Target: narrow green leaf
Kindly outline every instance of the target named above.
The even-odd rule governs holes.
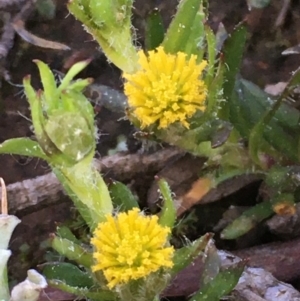
[[[210,85],[214,77],[215,73],[215,67],[217,51],[216,50],[216,38],[213,32],[210,27],[206,26],[205,29],[207,44],[207,57],[208,63],[207,72],[205,78],[205,82],[208,87],[210,87]]]
[[[161,178],[158,182],[159,189],[164,201],[163,203],[163,207],[161,213],[160,212],[159,223],[163,226],[169,227],[172,229],[174,226],[176,218],[176,210],[173,198],[172,197],[172,193],[170,188],[169,185],[166,180],[162,179]]]
[[[74,243],[75,243],[79,244],[80,242],[68,227],[64,226],[58,226],[56,229],[56,233],[59,238],[66,239]]]
[[[31,113],[32,121],[34,128],[35,135],[36,135],[38,139],[42,137],[44,133],[43,128],[42,115],[42,111],[41,98],[40,100],[41,93],[36,93],[36,92],[31,85],[31,78],[29,75],[25,77],[24,76],[23,81],[24,91],[30,105],[30,109]]]
[[[34,141],[29,138],[13,138],[15,139],[10,139],[5,141],[1,144],[0,145],[0,153],[5,154],[10,154],[26,156],[30,157],[34,157],[43,159],[47,160],[47,157],[43,151],[38,143],[39,142]]]
[[[221,258],[220,256],[213,240],[210,240],[207,245],[205,249],[205,253],[203,257],[203,263],[204,263],[203,267],[203,271],[201,275],[200,276],[200,280],[199,282],[200,288],[204,287],[216,277],[220,271],[222,262],[221,263]]]
[[[72,260],[81,265],[89,269],[90,269],[93,263],[93,259],[92,255],[91,250],[89,251],[78,244],[72,241],[57,236],[53,236],[51,240],[51,244],[54,250],[55,250],[61,255],[65,256],[70,260]]]
[[[202,0],[183,0],[179,3],[177,12],[170,25],[165,36],[164,40],[162,44],[166,52],[173,53],[180,51],[184,51],[186,43],[188,41],[194,24],[195,18],[202,2]]]
[[[207,233],[190,244],[176,250],[173,259],[174,265],[171,271],[171,276],[176,276],[176,274],[182,270],[195,260],[204,250],[206,246],[209,241],[213,236],[213,234],[209,233]]]
[[[262,202],[251,208],[247,210],[240,216],[236,219],[221,232],[221,239],[235,239],[245,234],[253,228],[260,222],[274,214],[271,202]]]
[[[197,59],[198,63],[202,61],[204,54],[206,46],[205,33],[205,27],[204,25],[206,21],[206,16],[202,3],[201,3],[200,7],[195,17],[193,25],[191,29],[189,37],[185,45],[184,50],[184,51],[188,56],[192,54],[197,55]]]
[[[90,60],[86,60],[86,61],[79,62],[73,65],[66,74],[62,81],[61,82],[57,90],[58,90],[58,93],[60,93],[65,89],[69,88],[69,86],[76,75],[80,73],[83,69],[87,67],[87,66],[90,62]]]
[[[40,77],[43,85],[45,106],[47,107],[47,112],[51,114],[51,111],[56,109],[58,100],[58,92],[57,90],[55,78],[52,72],[48,66],[48,65],[43,62],[39,60],[34,60],[34,61],[37,65],[40,73]]]
[[[95,284],[91,275],[81,270],[76,266],[70,263],[60,262],[53,262],[51,263],[46,263],[42,265],[43,270],[43,274],[45,275],[47,279],[52,280],[58,280],[63,282],[70,286],[74,287],[83,288],[90,288]]]
[[[147,50],[151,50],[157,48],[162,42],[164,38],[164,27],[162,17],[160,11],[156,8],[147,16],[146,23],[145,44]]]
[[[62,281],[54,279],[52,281],[51,279],[47,281],[51,287],[54,287],[66,292],[73,294],[79,297],[88,298],[91,300],[96,301],[111,301],[116,300],[116,297],[112,291],[104,290],[94,291],[90,289],[83,288],[70,286]]]
[[[298,134],[300,131],[299,119],[300,113],[295,109],[284,103],[282,103],[275,113],[271,112],[274,116],[268,123],[266,126],[259,122],[266,113],[269,117],[270,111],[275,104],[274,100],[267,94],[254,84],[243,79],[238,79],[236,82],[235,93],[233,93],[230,102],[230,108],[231,112],[230,117],[230,121],[244,138],[249,139],[251,131],[254,128],[251,139],[256,138],[256,135],[260,135],[263,128],[263,137],[257,145],[259,149],[269,154],[273,152],[275,156],[276,158],[280,159],[279,155],[294,161],[297,161],[298,157]],[[257,150],[251,147],[252,155],[257,154]],[[275,154],[274,149],[278,152],[278,150],[281,154]]]
[[[132,193],[128,187],[122,183],[117,181],[114,181],[108,186],[111,198],[114,205],[114,207],[118,208],[118,210],[123,211],[127,211],[132,209],[136,207],[139,207],[138,202],[136,198]]]
[[[69,90],[72,90],[77,92],[81,92],[88,86],[93,83],[94,80],[91,78],[88,78],[84,79],[79,79],[73,82],[72,81],[68,87]]]
[[[269,109],[265,112],[257,123],[253,128],[250,134],[249,141],[249,150],[251,157],[256,164],[261,165],[262,164],[259,158],[259,151],[264,132],[271,120],[279,110],[284,100],[287,96],[291,88],[300,83],[300,67],[293,75],[284,91],[280,96]],[[295,137],[290,136],[291,143],[287,143],[288,137],[288,133],[285,133],[283,130],[277,129],[276,133],[272,142],[275,143],[275,147],[279,147],[282,146],[280,150],[284,153],[287,152],[291,158],[297,159],[298,155],[297,150],[287,146],[292,145],[295,140],[296,142],[300,141],[299,138],[295,139]],[[277,117],[281,124],[286,120],[291,120],[292,114],[283,113]],[[299,125],[299,113],[296,117],[296,125]],[[272,130],[274,131],[274,126],[270,126],[273,128],[268,131],[270,136]],[[278,138],[280,140],[277,144]]]
[[[222,111],[221,117],[228,121],[229,115],[229,107],[228,103],[231,98],[235,84],[236,76],[238,74],[241,62],[246,40],[247,35],[247,31],[246,27],[242,24],[238,25],[233,32],[225,42],[223,50],[223,57],[222,59],[225,66],[224,71],[224,80],[223,91],[226,102],[221,103],[223,113]]]
[[[212,280],[204,285],[189,301],[219,301],[221,297],[222,297],[230,293],[234,288],[238,282],[241,275],[242,275],[244,268],[244,263],[242,262],[235,267],[231,267],[218,273],[216,277]]]
[[[208,87],[209,92],[207,96],[207,105],[206,112],[204,112],[210,116],[219,109],[219,104],[217,103],[224,99],[223,98],[223,89],[222,87],[224,79],[224,66],[220,60],[220,62],[216,72],[214,70],[214,66],[212,71],[211,72],[213,77],[208,77],[205,81]],[[210,119],[212,118],[211,116]]]

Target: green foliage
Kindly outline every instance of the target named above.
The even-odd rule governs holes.
[[[244,24],[239,24],[223,43],[227,33],[221,30],[215,34],[207,24],[208,12],[205,0],[182,0],[170,25],[165,34],[161,16],[158,10],[151,12],[146,19],[146,48],[150,50],[162,45],[167,53],[185,52],[188,56],[197,55],[197,61],[206,60],[208,65],[202,78],[207,87],[206,110],[190,116],[190,129],[174,123],[164,130],[153,128],[146,129],[156,138],[196,155],[208,157],[203,173],[214,183],[218,184],[231,177],[255,170],[263,179],[270,192],[269,199],[248,209],[222,231],[221,239],[235,239],[243,235],[267,218],[274,214],[293,213],[299,187],[299,169],[295,165],[300,161],[300,112],[283,101],[291,90],[300,83],[300,69],[295,72],[283,93],[275,100],[254,84],[240,77],[239,72],[247,37],[247,30]],[[92,163],[95,153],[97,131],[95,127],[93,107],[83,94],[83,90],[91,83],[91,79],[74,79],[87,65],[89,61],[79,62],[72,67],[58,85],[48,65],[36,59],[44,90],[36,91],[31,85],[30,76],[24,77],[24,89],[29,102],[36,141],[25,138],[11,139],[0,145],[0,153],[17,154],[40,158],[47,161],[92,232],[115,208],[119,211],[127,211],[138,206],[138,200],[125,184],[113,181],[108,187]],[[96,39],[109,60],[126,73],[133,73],[139,69],[137,49],[133,43],[131,19],[133,0],[72,0],[67,4],[70,11]],[[93,250],[84,244],[67,227],[59,227],[56,236],[52,236],[51,243],[54,250],[74,263],[57,262],[44,264],[44,271],[50,284],[65,291],[93,300],[114,300],[122,296],[132,300],[129,286],[136,286],[135,282],[120,290],[121,294],[106,290],[103,272],[92,273]],[[205,300],[216,301],[231,291],[236,284],[243,270],[243,263],[231,268],[221,268],[219,254],[206,248],[212,235],[209,233],[176,251],[173,259],[174,265],[162,280],[164,286],[182,270],[205,252],[205,271],[200,275],[201,289],[193,295],[191,300],[200,301]],[[173,228],[176,220],[176,211],[171,191],[166,181],[162,179],[158,182],[163,204],[159,219],[161,225]],[[109,105],[119,112],[127,103],[125,98],[116,96],[113,103],[109,100]],[[260,8],[266,6],[270,1],[248,0],[248,6]],[[147,295],[147,287],[140,289],[144,301]],[[271,168],[268,157],[277,163]],[[147,281],[143,278],[140,283],[146,285]],[[240,140],[249,143],[241,145]],[[152,286],[151,294],[157,288]]]
[[[190,300],[201,301],[207,301],[205,300],[214,301],[219,301],[221,297],[229,294],[237,284],[240,277],[244,269],[244,265],[241,264],[240,266],[232,268],[228,268],[224,270],[219,272],[216,277],[215,277],[209,282],[204,285]]]
[[[132,209],[135,207],[139,207],[136,197],[132,194],[131,190],[125,185],[122,183],[117,181],[113,181],[109,186],[109,190],[111,198],[115,208],[116,208],[121,211],[127,211]]]
[[[40,61],[35,61],[39,69],[44,90],[36,92],[31,85],[29,76],[24,78],[24,87],[30,106],[33,125],[37,142],[24,138],[11,139],[0,145],[0,153],[7,153],[39,157],[47,161],[61,182],[89,226],[92,230],[100,220],[104,219],[105,214],[112,211],[112,205],[108,190],[101,176],[92,166],[92,161],[95,153],[96,137],[96,130],[94,122],[94,114],[92,106],[81,91],[92,81],[88,80],[80,80],[74,81],[73,79],[90,61],[80,62],[72,67],[58,86],[50,69],[46,64]]]
[[[13,139],[7,140],[3,142],[0,146],[0,154],[5,154],[5,153],[17,155],[21,155],[31,157],[38,157],[36,158],[46,159],[46,156],[40,146],[39,143],[28,138],[15,138]]]
[[[78,264],[87,268],[90,268],[93,263],[92,252],[91,248],[84,247],[80,245],[79,244],[67,239],[55,236],[51,239],[51,245],[53,249],[57,251],[60,255],[66,256],[69,260],[73,260],[74,261]]]
[[[176,251],[173,259],[174,263],[174,265],[171,272],[171,275],[174,276],[194,261],[199,255],[203,254],[205,248],[212,237],[212,234],[208,233],[203,236],[192,242],[192,243],[185,246],[177,250]]]
[[[43,272],[46,277],[50,280],[57,280],[65,283],[70,286],[74,287],[83,288],[91,288],[94,284],[92,277],[88,274],[82,271],[76,266],[70,263],[59,262],[57,263],[47,263],[43,265]]]
[[[201,8],[202,6],[202,0],[184,0],[179,3],[177,12],[170,25],[168,29],[163,42],[162,45],[167,52],[171,53],[175,53],[179,51],[185,52],[190,56],[197,48],[197,44],[199,41],[195,38],[203,38],[203,19],[204,15]],[[186,48],[189,48],[187,52],[186,52]]]
[[[93,0],[73,0],[68,3],[68,8],[73,15],[81,22],[85,25],[86,29],[93,35],[105,53],[109,60],[122,70],[128,72],[132,72],[137,69],[137,54],[132,41],[131,28],[131,18],[132,0],[103,1]]]
[[[162,226],[166,226],[171,228],[171,230],[174,226],[176,218],[176,210],[173,198],[172,197],[172,193],[170,188],[168,184],[164,179],[160,179],[158,182],[158,187],[159,185],[160,192],[163,198],[163,205],[159,220],[159,222]]]
[[[69,293],[74,294],[80,298],[80,297],[85,298],[89,298],[90,300],[99,301],[105,301],[116,300],[115,296],[113,292],[108,290],[102,290],[83,288],[71,286],[62,281],[56,280],[48,280],[49,284],[53,287],[57,288],[61,290]]]
[[[239,217],[236,219],[221,232],[221,238],[226,239],[235,239],[245,234],[255,227],[259,223],[274,214],[271,202],[262,202],[247,210]]]
[[[154,9],[147,17],[146,22],[145,43],[147,51],[148,50],[152,50],[159,46],[162,42],[164,38],[164,27],[162,17],[159,10],[158,9]]]
[[[300,129],[299,120],[300,115],[298,110],[291,107],[286,104],[282,103],[284,96],[279,97],[276,102],[258,87],[252,83],[242,79],[237,82],[234,98],[239,109],[239,120],[234,119],[232,122],[244,137],[249,139],[249,145],[250,153],[255,163],[260,164],[259,158],[257,156],[259,151],[263,151],[267,153],[272,153],[271,147],[277,150],[279,159],[285,157],[293,161],[298,161],[298,134]],[[238,122],[244,117],[244,124]],[[297,77],[298,71],[295,75]]]
[[[223,90],[223,95],[226,101],[221,104],[222,108],[221,110],[220,117],[231,121],[235,125],[233,118],[239,118],[240,114],[238,104],[234,103],[234,99],[232,96],[234,89],[235,85],[236,77],[239,71],[240,66],[245,45],[247,34],[247,29],[243,24],[239,24],[225,42],[223,50],[223,57],[220,58],[223,62],[224,69]],[[235,123],[239,123],[243,122],[243,119],[238,121]]]

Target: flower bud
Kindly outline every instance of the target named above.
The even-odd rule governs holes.
[[[25,92],[29,101],[31,107],[32,119],[37,140],[45,153],[50,157],[53,163],[62,163],[72,165],[88,157],[92,160],[94,154],[96,129],[94,123],[94,114],[92,106],[82,93],[82,90],[91,82],[86,80],[80,80],[72,82],[74,76],[84,68],[88,62],[80,62],[74,65],[69,71],[58,87],[57,87],[54,76],[48,66],[40,61],[36,61],[37,65],[39,69],[44,89],[44,91],[35,92],[30,83],[30,78],[26,77],[24,81]]]

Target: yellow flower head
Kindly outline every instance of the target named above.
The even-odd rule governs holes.
[[[124,73],[123,76],[127,81],[124,87],[124,91],[128,99],[129,106],[133,109],[134,114],[141,123],[141,127],[144,128],[159,121],[159,128],[166,128],[171,124],[178,121],[186,127],[189,128],[188,118],[195,114],[197,110],[204,110],[207,90],[205,84],[201,79],[201,75],[208,62],[204,61],[197,65],[197,56],[193,55],[188,59],[186,54],[182,52],[175,54],[166,54],[163,47],[159,47],[154,51],[149,51],[147,57],[143,51],[139,51],[139,62],[141,69],[133,74]]]
[[[159,226],[157,216],[146,216],[141,213],[137,207],[125,213],[120,213],[115,217],[111,215],[107,215],[107,220],[99,224],[91,241],[94,246],[95,250],[94,254],[95,264],[92,268],[93,272],[102,271],[108,283],[108,288],[113,288],[117,285],[127,283],[131,280],[135,280],[145,277],[151,273],[157,271],[162,267],[169,268],[173,266],[172,257],[174,251],[173,247],[166,247],[167,237],[170,232],[170,228]]]

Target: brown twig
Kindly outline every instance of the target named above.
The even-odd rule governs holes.
[[[282,26],[285,20],[286,16],[291,4],[291,0],[283,0],[282,3],[282,7],[278,16],[275,23],[275,27],[279,27]]]
[[[24,5],[23,6],[20,12],[13,18],[12,25],[15,31],[21,38],[27,42],[39,47],[60,50],[70,50],[70,48],[66,45],[57,42],[46,40],[35,35],[31,33],[25,29],[25,19],[26,21],[34,9],[34,5],[33,4],[37,1],[35,0],[30,0]]]
[[[22,215],[32,212],[58,202],[66,197],[63,192],[60,184],[53,173],[48,173],[48,174],[20,182],[8,185],[7,188],[8,196],[10,200],[9,207],[10,212],[13,214],[17,212]],[[100,160],[95,160],[94,164],[96,169],[100,171],[105,176],[121,181],[129,181],[135,177],[142,176],[147,173],[155,173],[162,169],[168,160],[179,154],[181,151],[175,148],[168,148],[159,151],[153,154],[118,154],[111,156],[105,157]]]

